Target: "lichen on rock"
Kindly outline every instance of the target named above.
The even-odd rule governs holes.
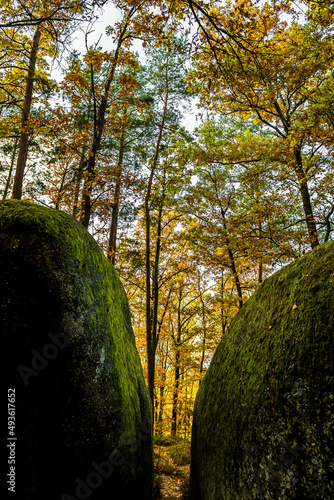
[[[150,402],[135,344],[127,298],[116,272],[94,240],[80,224],[64,213],[27,202],[9,200],[0,203],[0,266],[1,330],[5,343],[9,386],[16,389],[17,463],[17,488],[26,499],[84,498],[99,499],[152,499],[152,435]]]
[[[201,384],[195,403],[193,427],[190,490],[190,500],[256,500],[329,500],[334,498],[334,461],[333,457],[334,411],[334,241],[320,246],[267,279],[244,305],[232,321],[228,331],[218,347],[210,366]]]

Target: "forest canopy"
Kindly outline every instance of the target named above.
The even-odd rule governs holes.
[[[131,0],[118,1],[90,0],[0,0],[0,197],[22,199],[67,212],[83,224],[101,246],[109,260],[115,265],[129,298],[137,344],[154,407],[156,433],[166,432],[189,437],[194,397],[214,351],[236,313],[264,279],[283,266],[333,237],[334,209],[334,136],[333,27],[334,5],[330,0],[289,1]],[[111,3],[117,15],[108,19],[108,50],[91,37]],[[78,48],[74,42],[78,33],[84,33],[84,44]]]

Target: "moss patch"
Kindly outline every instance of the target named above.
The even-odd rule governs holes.
[[[330,500],[334,494],[333,432],[334,422],[334,349],[333,345],[334,315],[334,242],[328,242],[269,278],[243,307],[234,319],[216,352],[198,393],[195,404],[192,446],[191,485],[191,500],[241,499],[313,499]]]
[[[105,498],[112,492],[113,498],[150,499],[152,489],[152,452],[150,404],[132,329],[127,298],[116,272],[94,240],[81,225],[64,213],[25,202],[11,200],[0,203],[0,257],[1,327],[9,356],[11,382],[17,388],[19,429],[22,447],[19,459],[25,472],[21,474],[21,486],[31,492],[24,494],[26,498],[59,498],[62,493],[74,495],[78,477],[83,480],[96,469],[91,465],[106,460],[115,449],[122,457],[123,464],[115,466],[112,474],[97,488],[92,488],[91,499]],[[33,352],[43,353],[50,342],[49,334],[54,335],[58,332],[66,332],[69,344],[63,349],[59,349],[55,358],[49,359],[46,367],[23,379],[17,369],[19,365],[31,368]]]

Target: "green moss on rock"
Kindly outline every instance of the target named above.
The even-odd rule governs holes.
[[[200,387],[195,404],[193,425],[190,500],[245,499],[288,500],[329,500],[334,498],[334,462],[333,458],[334,404],[334,346],[333,342],[334,320],[334,241],[318,247],[310,253],[270,277],[245,304],[233,320],[215,355]]]
[[[127,298],[116,272],[94,240],[81,225],[64,213],[25,202],[11,200],[0,203],[0,272],[1,328],[9,370],[9,385],[16,389],[17,435],[20,446],[17,451],[18,469],[17,488],[25,499],[61,498],[62,494],[85,496],[85,488],[91,491],[89,499],[150,499],[152,490],[152,457],[151,408],[132,329]],[[98,464],[110,460],[111,455],[115,457],[111,473],[105,477],[96,471]],[[64,348],[50,346],[59,332],[65,333],[68,343]],[[91,477],[91,486],[85,480]]]

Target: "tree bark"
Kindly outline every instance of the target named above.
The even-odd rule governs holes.
[[[239,307],[239,309],[242,307],[243,303],[242,289],[238,273],[236,267],[236,265],[233,253],[230,247],[228,241],[227,244],[227,249],[230,262],[230,266],[235,283],[237,291]]]
[[[173,396],[172,417],[171,434],[176,435],[177,428],[178,406],[178,394],[179,390],[180,370],[180,349],[178,345],[177,344],[176,349],[175,369],[174,376],[174,389]]]
[[[178,309],[177,313],[178,317],[177,326],[177,332],[176,339],[174,338],[175,345],[176,351],[175,357],[174,382],[173,399],[172,410],[172,415],[171,434],[175,436],[177,429],[178,405],[179,386],[180,376],[180,363],[181,359],[180,350],[182,334],[181,315],[182,290],[180,290],[179,294]]]
[[[261,242],[262,234],[262,223],[259,208],[259,200],[260,198],[258,188],[255,192],[255,199],[257,218],[257,225],[259,241]],[[258,273],[257,280],[260,285],[263,281],[263,259],[262,248],[260,251],[258,263]]]
[[[3,195],[3,200],[5,200],[9,191],[11,181],[12,177],[12,174],[14,166],[16,154],[18,147],[19,140],[19,136],[17,136],[14,143],[13,150],[12,154],[10,167],[7,179],[6,184]]]
[[[334,206],[332,206],[332,207],[328,213],[325,217],[326,232],[324,240],[324,242],[326,242],[330,239],[329,238],[331,231],[332,231],[330,218],[334,212]]]
[[[162,432],[162,425],[164,401],[164,393],[165,385],[167,374],[168,348],[169,344],[167,339],[166,344],[166,351],[165,358],[162,358],[162,367],[163,371],[162,380],[162,384],[160,387],[160,395],[159,416],[158,420],[159,424],[159,429],[160,435]],[[165,316],[168,309],[170,299],[172,292],[172,288],[170,288],[164,308],[164,310],[159,321],[157,322],[158,326],[155,345],[155,349],[157,349],[159,338],[160,340],[160,335]]]
[[[131,8],[119,37],[113,61],[110,68],[103,95],[99,107],[98,111],[94,110],[94,128],[93,137],[85,174],[85,179],[83,191],[82,203],[80,219],[81,224],[87,229],[89,225],[91,214],[91,200],[92,188],[95,176],[95,166],[98,152],[100,148],[105,122],[105,117],[109,99],[110,90],[119,58],[122,45],[126,36],[127,29],[131,18],[137,10],[138,6]]]
[[[30,53],[28,70],[25,94],[22,112],[19,150],[12,194],[12,199],[21,199],[22,195],[22,191],[24,172],[26,166],[28,151],[28,145],[29,133],[27,129],[30,115],[36,64],[37,54],[40,38],[40,26],[38,25],[36,30],[34,36]]]
[[[155,255],[154,267],[153,271],[152,290],[153,297],[152,324],[152,334],[154,353],[155,354],[157,346],[158,340],[158,334],[157,330],[158,326],[158,316],[159,294],[159,266],[161,245],[162,223],[163,201],[162,201],[159,208],[157,226],[156,250]]]
[[[263,262],[262,257],[260,257],[258,265],[258,282],[260,285],[263,281]]]
[[[242,307],[243,303],[242,290],[240,281],[236,266],[236,262],[235,261],[233,252],[230,246],[230,242],[228,237],[227,234],[227,226],[225,218],[225,215],[222,210],[223,224],[226,235],[225,233],[225,243],[230,263],[230,267],[236,287],[238,297],[239,309]]]
[[[61,202],[62,196],[64,192],[64,188],[65,180],[67,172],[67,168],[66,167],[63,173],[61,182],[60,186],[58,190],[57,196],[55,204],[55,209],[58,210]]]
[[[84,167],[86,162],[85,159],[85,154],[86,148],[87,147],[83,146],[81,151],[80,160],[77,172],[75,176],[76,180],[76,184],[75,187],[73,204],[72,211],[72,215],[75,219],[76,218],[78,213],[79,207],[79,203],[80,185],[82,180]]]
[[[124,143],[125,131],[123,129],[121,134],[119,152],[116,170],[116,176],[115,187],[112,210],[112,216],[108,247],[107,254],[108,259],[115,265],[116,259],[116,247],[117,235],[118,219],[120,199],[121,184],[123,169]]]
[[[166,350],[164,354],[162,350],[161,360],[162,378],[162,380],[161,378],[159,405],[159,412],[157,422],[158,420],[158,432],[161,436],[162,432],[163,418],[163,414],[165,403],[164,393],[165,389],[167,374],[167,368],[168,350],[169,344],[168,346],[168,341],[166,341]],[[164,356],[162,355],[165,354]]]
[[[304,171],[300,146],[296,146],[294,150],[295,162],[295,171],[297,175],[299,183],[299,189],[302,199],[303,206],[304,212],[306,218],[306,222],[309,235],[310,244],[312,249],[319,245],[318,235],[315,220],[313,214],[312,205],[307,182],[306,176]]]
[[[155,150],[155,154],[151,166],[151,171],[145,198],[145,258],[146,304],[146,342],[147,356],[148,378],[148,389],[153,404],[154,394],[155,364],[155,350],[154,341],[152,333],[151,300],[151,278],[150,249],[150,208],[149,204],[153,181],[154,176],[159,154],[166,114],[168,101],[168,89],[166,92],[163,112],[157,141]]]
[[[230,263],[229,268],[231,269],[234,281],[236,286],[237,292],[238,297],[239,309],[241,308],[243,304],[242,289],[239,277],[237,270],[236,264],[228,235],[228,228],[226,218],[226,211],[223,206],[218,193],[217,183],[217,179],[215,177],[214,182],[216,194],[216,197],[220,207],[220,211],[222,219],[223,226],[224,232],[224,238]]]
[[[224,269],[222,266],[221,271],[221,316],[222,336],[222,338],[225,334],[227,325],[227,318],[224,311],[224,294],[225,290],[224,277]]]
[[[202,317],[203,331],[202,348],[200,366],[200,374],[201,378],[204,368],[204,363],[206,348],[206,341],[207,331],[205,313],[205,306],[201,290],[200,291],[200,297],[202,308]],[[200,377],[199,384],[200,384],[202,380],[202,377],[201,379]]]
[[[225,242],[227,249],[229,259],[230,263],[230,266],[236,287],[238,297],[239,309],[242,307],[243,303],[242,289],[235,261],[233,252],[231,248],[229,239],[227,235],[228,230],[224,212],[221,206],[221,213],[223,221],[223,225],[225,232]]]

